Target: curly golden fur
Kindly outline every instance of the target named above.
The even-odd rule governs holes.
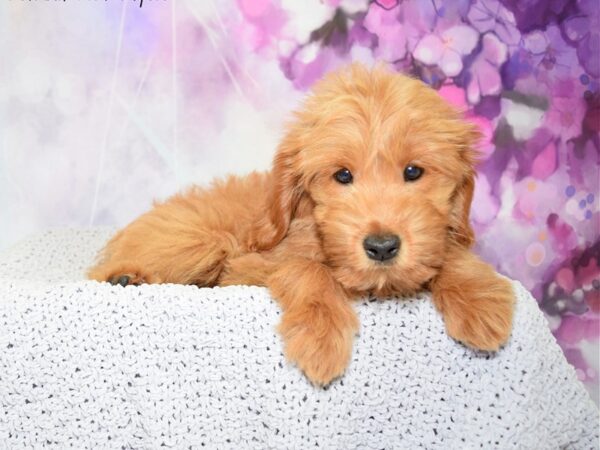
[[[323,386],[343,373],[349,362],[358,320],[349,300],[368,293],[380,296],[409,294],[430,289],[434,303],[443,316],[450,336],[476,349],[495,350],[509,338],[514,300],[511,285],[469,251],[474,239],[468,218],[474,185],[476,130],[435,92],[421,82],[380,68],[369,70],[355,64],[320,81],[294,118],[275,156],[272,172],[218,180],[208,189],[194,187],[159,204],[115,235],[89,273],[91,279],[123,284],[156,283],[178,283],[205,286],[248,284],[268,286],[284,311],[279,328],[288,358],[299,366],[312,381]],[[400,240],[396,256],[384,261],[371,259],[364,248],[366,236],[396,235]],[[423,168],[421,178],[405,180],[404,170],[408,166]],[[334,176],[344,168],[354,177],[350,183],[340,183]]]

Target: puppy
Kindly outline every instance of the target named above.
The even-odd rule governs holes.
[[[475,238],[469,223],[470,204],[473,197],[475,149],[479,133],[434,91],[421,82],[380,68],[370,70],[356,64],[319,82],[294,119],[278,149],[271,172],[218,180],[208,189],[193,187],[156,206],[115,235],[107,244],[88,277],[117,284],[174,283],[214,286],[247,284],[267,286],[284,311],[279,327],[288,360],[295,362],[312,382],[323,386],[343,373],[349,362],[358,320],[350,300],[368,293],[376,296],[405,295],[428,289],[451,337],[475,349],[495,351],[509,338],[513,311],[512,286],[469,250]]]

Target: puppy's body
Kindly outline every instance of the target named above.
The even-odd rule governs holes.
[[[240,284],[267,285],[284,310],[279,330],[284,338],[287,357],[298,364],[312,381],[323,385],[342,374],[350,358],[352,341],[359,324],[348,300],[368,292],[378,295],[407,294],[430,288],[436,306],[444,316],[449,335],[477,349],[496,350],[509,336],[512,317],[512,292],[509,284],[470,252],[473,236],[468,220],[474,182],[474,151],[477,133],[432,90],[417,81],[379,69],[371,72],[355,65],[348,70],[325,79],[310,96],[280,146],[271,172],[217,182],[208,190],[193,188],[158,205],[118,233],[107,245],[97,265],[89,271],[92,279],[130,284],[171,282],[204,286]]]
[[[270,173],[253,173],[245,177],[233,176],[217,181],[208,189],[193,187],[161,203],[155,203],[154,208],[140,217],[113,237],[104,250],[99,264],[90,271],[91,278],[103,281],[114,280],[116,276],[129,275],[128,284],[151,283],[171,283],[207,286],[242,284],[265,286],[269,275],[276,266],[295,256],[321,261],[323,257],[314,222],[299,212],[281,243],[271,249],[259,252],[252,249],[250,236],[268,209],[268,188],[272,177]]]

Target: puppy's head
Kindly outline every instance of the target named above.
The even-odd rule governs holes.
[[[349,290],[385,294],[418,290],[435,275],[444,262],[445,249],[451,244],[471,246],[473,233],[468,220],[474,182],[474,146],[479,134],[433,90],[417,80],[389,72],[381,68],[370,71],[360,66],[353,66],[343,71],[331,75],[318,84],[296,116],[276,155],[273,170],[274,181],[269,218],[272,228],[268,246],[272,246],[284,237],[300,201],[304,198],[310,198],[324,253],[335,277]]]

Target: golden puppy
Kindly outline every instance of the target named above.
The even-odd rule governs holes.
[[[356,64],[319,82],[295,118],[278,150],[271,173],[256,173],[215,182],[209,190],[194,187],[161,203],[116,234],[103,251],[96,266],[89,271],[90,278],[122,285],[146,283],[178,283],[205,286],[248,284],[268,286],[284,311],[279,329],[284,341],[286,354],[313,382],[323,385],[342,374],[348,364],[358,320],[349,300],[367,293],[379,296],[410,294],[429,289],[450,336],[476,349],[495,350],[509,338],[513,307],[513,293],[510,284],[469,251],[474,237],[468,219],[474,184],[474,149],[479,134],[431,88],[416,80],[380,69],[370,71]]]

